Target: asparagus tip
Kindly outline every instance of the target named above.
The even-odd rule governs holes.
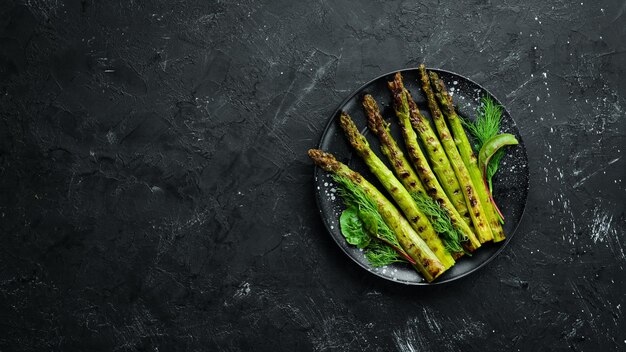
[[[340,118],[340,124],[345,133],[345,134],[349,141],[357,150],[361,150],[365,152],[365,147],[364,147],[367,143],[364,137],[360,133],[356,125],[351,118],[346,112],[342,112]]]
[[[378,111],[378,106],[375,100],[372,95],[368,94],[366,94],[363,99],[363,107],[367,110]]]
[[[404,88],[403,83],[403,78],[400,72],[397,72],[394,76],[394,82],[399,89],[402,88]]]
[[[429,75],[431,79],[431,80],[435,81],[439,80],[439,78],[437,74],[435,73],[437,72],[429,71],[428,70]]]
[[[402,76],[399,71],[394,77],[394,81],[388,82],[388,86],[392,93],[394,101],[394,106],[396,110],[402,110],[403,105],[403,98],[406,96],[403,94],[405,90],[402,79]]]
[[[340,116],[340,123],[342,127],[347,124],[347,123],[352,122],[351,118],[345,111],[341,111]]]
[[[420,64],[418,68],[418,70],[420,74],[420,79],[423,85],[428,84],[429,82],[428,73],[427,75],[426,69],[424,64]]]
[[[369,129],[378,134],[382,129],[386,129],[384,123],[380,114],[380,110],[378,105],[374,98],[370,95],[366,95],[364,98],[363,105],[367,116],[368,124]]]
[[[316,165],[327,171],[331,171],[336,170],[339,166],[339,164],[335,158],[332,154],[326,153],[321,150],[317,149],[309,149],[308,152],[309,157],[313,160]]]

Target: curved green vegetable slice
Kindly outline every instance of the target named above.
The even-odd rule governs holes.
[[[491,184],[491,176],[488,177],[487,169],[490,161],[500,149],[508,145],[515,145],[520,144],[512,134],[504,133],[506,134],[500,134],[493,137],[486,141],[482,146],[479,152],[479,164],[483,171],[485,185]],[[501,219],[505,219],[497,206],[493,198],[492,192],[490,192],[490,198]]]

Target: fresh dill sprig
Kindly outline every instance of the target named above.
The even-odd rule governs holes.
[[[502,107],[496,103],[488,96],[484,96],[481,100],[481,105],[477,110],[477,116],[475,121],[470,121],[466,119],[460,119],[465,126],[475,138],[477,143],[476,148],[477,151],[481,149],[482,145],[487,141],[495,136],[499,133],[502,114]]]
[[[474,137],[476,141],[475,150],[478,152],[486,142],[497,135],[500,131],[502,114],[502,107],[488,96],[484,96],[481,100],[481,105],[477,110],[477,116],[475,121],[470,121],[466,119],[460,119],[466,128]],[[493,194],[492,179],[498,170],[500,162],[504,155],[504,151],[500,150],[492,157],[487,167],[485,177],[487,181],[490,193]]]
[[[451,253],[466,252],[460,242],[468,241],[467,236],[454,227],[449,216],[441,206],[425,194],[415,192],[410,194],[420,209],[430,220],[434,230],[442,236],[442,239],[447,250]]]
[[[366,257],[372,266],[377,267],[388,265],[392,263],[407,262],[391,247],[381,242],[372,242],[365,253]]]

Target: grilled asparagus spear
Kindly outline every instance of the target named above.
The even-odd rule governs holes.
[[[397,237],[400,244],[404,249],[416,262],[415,267],[424,277],[427,281],[431,282],[446,270],[445,266],[441,262],[428,246],[413,229],[409,223],[400,213],[393,204],[370,183],[366,180],[358,173],[352,170],[344,164],[336,160],[334,156],[317,149],[312,149],[308,151],[309,157],[320,167],[326,171],[339,176],[344,177],[352,182],[355,186],[360,188],[363,192],[373,200],[385,222],[394,232]]]
[[[446,117],[453,135],[453,138],[463,162],[467,168],[472,182],[476,189],[478,199],[483,208],[492,231],[494,243],[505,239],[505,235],[499,220],[498,215],[490,199],[489,192],[485,184],[476,158],[461,122],[455,110],[453,103],[452,98],[448,93],[444,83],[435,72],[429,72],[430,79],[437,98],[441,106],[441,109]]]
[[[430,124],[422,114],[407,89],[406,94],[410,115],[410,122],[412,127],[416,131],[424,145],[432,167],[432,169],[439,181],[446,195],[466,223],[471,226],[472,222],[466,205],[464,196],[449,160]]]
[[[441,206],[442,203],[435,197],[431,198],[429,194],[390,133],[389,124],[384,121],[377,103],[371,95],[365,95],[363,105],[368,117],[368,128],[378,136],[383,154],[387,157],[398,178],[402,183],[414,199],[418,207],[429,217],[434,228],[439,234],[446,247],[455,259],[463,255],[464,251],[461,243],[468,240],[469,236],[463,231],[465,229],[471,233],[469,227],[459,216],[458,218],[465,228],[459,232],[453,223],[458,222],[450,219],[450,212]],[[434,210],[434,212],[426,213],[428,209]],[[450,209],[454,208],[448,200]],[[443,208],[443,213],[439,208]],[[410,146],[408,151],[411,152]]]
[[[414,170],[410,166],[408,161],[391,135],[389,130],[389,126],[383,119],[378,105],[373,97],[369,94],[364,96],[363,105],[365,111],[368,118],[368,128],[376,134],[381,144],[381,150],[390,162],[399,179],[403,182],[407,191],[412,192],[424,193],[426,192],[422,184]]]
[[[472,182],[467,169],[461,158],[435,98],[425,66],[421,63],[419,70],[421,79],[422,87],[427,99],[437,131],[443,147],[461,187],[477,236],[481,243],[493,240],[493,236],[485,213],[479,201],[476,189]]]
[[[452,266],[455,262],[452,256],[446,249],[443,243],[433,228],[429,220],[426,216],[419,208],[410,194],[387,167],[370,148],[369,144],[365,138],[360,132],[348,114],[343,111],[340,117],[340,123],[349,142],[365,162],[368,167],[396,202],[405,215],[413,229],[417,232],[439,259],[446,269]]]
[[[412,127],[411,122],[408,91],[404,87],[401,74],[397,73],[392,82],[387,82],[393,96],[395,113],[399,120],[403,136],[410,159],[411,158],[427,194],[439,204],[447,213],[452,223],[459,232],[466,236],[469,241],[465,244],[467,249],[472,251],[480,247],[480,242],[469,226],[458,212],[439,183],[419,145],[416,134]]]

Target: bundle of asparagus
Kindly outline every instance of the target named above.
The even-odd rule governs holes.
[[[399,122],[409,159],[404,154],[390,133],[390,125],[383,118],[377,103],[371,95],[364,95],[363,102],[369,129],[378,137],[382,153],[389,162],[393,171],[374,153],[367,140],[347,113],[342,111],[339,121],[348,141],[398,206],[401,212],[375,187],[359,174],[337,160],[332,155],[316,149],[309,150],[309,156],[318,166],[332,174],[347,207],[340,219],[342,233],[349,243],[365,249],[366,256],[372,265],[380,266],[398,262],[409,262],[430,282],[454,265],[459,258],[476,250],[485,242],[505,240],[505,236],[500,222],[503,218],[491,195],[491,179],[503,152],[501,147],[518,143],[513,136],[506,134],[496,135],[499,128],[499,115],[493,136],[478,135],[474,132],[483,130],[480,118],[473,124],[463,120],[456,113],[451,96],[447,91],[444,82],[433,72],[427,72],[423,64],[419,68],[421,85],[430,109],[435,130],[421,113],[408,90],[404,87],[401,74],[397,73],[388,85],[392,96],[394,110]],[[464,129],[464,124],[480,142],[478,159]],[[423,144],[428,158],[423,152],[419,140]],[[491,159],[496,163],[495,167],[490,166]]]

